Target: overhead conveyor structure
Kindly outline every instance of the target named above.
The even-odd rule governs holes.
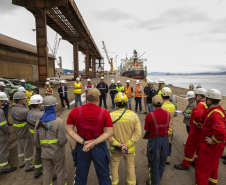
[[[36,26],[37,48],[38,59],[39,73],[39,81],[45,81],[48,76],[47,71],[48,66],[47,59],[48,50],[47,45],[47,25],[57,32],[61,36],[63,40],[67,40],[69,42],[73,45],[74,65],[74,76],[75,78],[79,76],[79,70],[78,51],[82,52],[86,55],[85,66],[86,78],[90,77],[89,76],[89,68],[92,67],[92,74],[95,78],[96,74],[96,59],[102,60],[102,57],[99,50],[96,45],[88,28],[78,8],[73,0],[12,0],[12,4],[24,7],[31,12],[34,16],[36,20]],[[92,64],[90,67],[90,58],[92,58]]]

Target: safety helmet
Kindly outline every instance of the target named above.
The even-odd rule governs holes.
[[[20,92],[15,92],[13,96],[13,99],[16,100],[16,99],[19,100],[26,99],[26,96],[24,92],[18,91]]]
[[[26,91],[24,87],[23,86],[19,86],[21,87],[18,87],[17,92],[25,92]]]
[[[127,80],[126,83],[130,83],[130,80]]]
[[[26,83],[27,82],[23,79],[19,81],[22,83]]]
[[[90,77],[89,79],[88,77],[87,82],[91,81]]]
[[[80,78],[78,77],[77,76],[76,81],[80,81]]]
[[[194,93],[197,95],[201,95],[205,96],[206,92],[207,91],[203,88],[197,88],[199,89],[195,89]]]
[[[103,76],[99,79],[104,80],[104,77]]]
[[[122,102],[126,102],[124,103],[128,102],[128,98],[127,98],[126,94],[125,94],[121,92],[120,92],[118,93],[117,93],[114,99],[114,103]]]
[[[43,99],[41,95],[37,94],[32,96],[31,96],[30,100],[30,104],[41,104],[43,101]]]
[[[4,92],[0,92],[0,100],[8,100],[7,96]]]
[[[188,91],[186,95],[186,99],[190,99],[195,97],[195,95],[194,91]]]
[[[122,83],[119,81],[117,81],[117,84]]]
[[[45,85],[50,85],[50,83],[49,82],[45,82]]]
[[[46,81],[50,81],[50,78],[46,78]]]
[[[140,84],[140,81],[138,80],[136,80],[136,84]]]
[[[111,83],[115,83],[115,82],[112,78]]]
[[[222,99],[222,95],[220,91],[216,89],[211,89],[207,91],[205,95],[207,99],[208,98],[210,99],[221,100]]]
[[[161,95],[163,96],[167,96],[171,97],[172,93],[171,89],[168,87],[164,87],[161,91]]]
[[[149,79],[147,81],[148,84],[153,84],[153,81]]]
[[[0,83],[0,87],[5,87],[5,83],[1,81]]]
[[[31,84],[26,84],[26,88],[32,88]]]
[[[159,81],[157,82],[165,84],[165,80],[163,79],[159,79]]]
[[[42,104],[44,107],[48,107],[53,106],[57,104],[58,104],[55,97],[51,96],[46,96],[43,100]]]

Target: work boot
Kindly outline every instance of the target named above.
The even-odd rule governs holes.
[[[191,163],[191,164],[194,168],[195,166],[195,164],[193,160]]]
[[[166,166],[167,165],[171,164],[170,163],[170,156],[167,156]]]
[[[25,172],[29,172],[34,171],[34,167],[31,168],[26,170],[25,171]]]
[[[52,178],[52,181],[56,181],[57,179],[57,175],[55,173]]]
[[[10,173],[16,170],[18,168],[16,167],[10,167],[8,170],[1,172],[1,175],[8,173]]]
[[[224,164],[226,165],[226,160],[224,160],[223,163]]]
[[[24,168],[25,166],[25,164],[24,164],[20,166],[18,167],[20,168]]]
[[[34,178],[34,179],[38,179],[43,173],[41,171],[40,173],[35,175]]]
[[[147,114],[147,112],[143,112],[143,114]]]
[[[175,164],[174,167],[175,169],[180,170],[189,170],[189,168],[184,166],[181,164]]]
[[[222,155],[221,157],[222,159],[226,159],[226,155]]]

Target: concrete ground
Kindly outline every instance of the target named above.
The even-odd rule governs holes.
[[[185,143],[187,138],[187,134],[185,124],[183,124],[183,118],[180,114],[178,117],[174,118],[174,131],[172,155],[170,165],[166,166],[165,171],[163,177],[161,181],[161,185],[195,185],[195,169],[192,167],[190,167],[189,171],[179,171],[174,169],[172,165],[179,163],[183,160],[184,152],[184,147],[183,143]],[[3,185],[42,185],[42,177],[35,180],[32,172],[26,173],[25,174],[24,169],[18,169],[14,172],[6,175],[0,175],[0,184]],[[147,141],[141,138],[136,145],[136,171],[137,181],[139,185],[145,185],[148,178],[148,170],[147,166],[146,149]],[[74,180],[75,173],[75,169],[73,166],[73,162],[71,153],[71,149],[69,143],[66,146],[66,162],[68,178],[68,185],[72,185]],[[187,90],[188,89],[184,89],[172,87],[173,93],[177,95],[178,105],[178,110],[184,109],[187,105],[187,100],[179,96],[186,94]],[[66,123],[68,115],[72,109],[68,109],[64,110],[61,109],[60,100],[57,91],[57,87],[54,87],[54,96],[56,97],[59,104],[57,107],[57,112],[58,116]],[[13,141],[13,137],[11,135],[10,158],[10,166],[18,166],[17,149],[16,150],[17,141]],[[226,165],[222,164],[223,159],[220,159],[219,173],[218,184],[222,185],[226,184]],[[119,185],[126,185],[126,167],[122,158],[119,169],[119,179],[120,177]],[[90,169],[87,185],[99,185],[93,164]],[[73,87],[73,82],[69,80],[68,87],[68,94],[70,102],[74,100]],[[142,131],[142,137],[144,134],[144,126],[145,114],[138,114],[141,123]],[[114,77],[115,80],[121,80],[122,84],[125,85],[126,78],[120,76],[118,77]],[[108,109],[111,113],[111,102],[109,94],[107,100]],[[111,77],[106,77],[106,83],[110,84]],[[95,84],[99,82],[98,78],[92,80],[92,83]],[[131,78],[131,85],[134,86],[135,84],[135,80]],[[132,99],[132,109],[134,112],[135,103]],[[40,85],[40,93],[43,95],[43,91],[41,89],[44,86]],[[70,141],[74,147],[76,143],[69,138]],[[222,104],[225,109],[225,97]],[[82,81],[83,86],[83,90],[86,80]],[[14,128],[10,127],[12,134],[13,135],[13,129]],[[75,107],[72,104],[71,108]],[[145,85],[144,81],[142,85]],[[57,184],[55,181],[53,184]]]

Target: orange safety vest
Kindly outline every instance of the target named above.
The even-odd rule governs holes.
[[[139,87],[135,86],[135,97],[142,97],[142,89],[141,91],[139,90],[143,87],[141,85],[137,86]]]
[[[45,96],[50,95],[54,94],[53,93],[53,92],[52,88],[48,87],[46,89]]]
[[[132,97],[132,87],[130,85],[129,87],[125,86],[124,89],[124,91],[127,96],[128,97]]]

